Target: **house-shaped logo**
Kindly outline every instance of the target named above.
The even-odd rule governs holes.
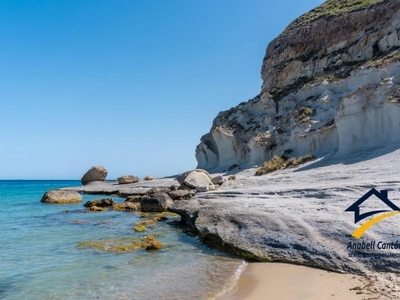
[[[393,202],[389,200],[388,195],[388,190],[382,190],[379,192],[374,188],[373,188],[344,211],[349,212],[354,212],[354,223],[357,223],[362,220],[366,218],[375,214],[386,213],[376,217],[368,221],[364,224],[354,231],[352,235],[357,238],[360,238],[365,231],[371,226],[385,218],[396,214],[400,213],[400,208],[393,203]],[[360,206],[366,201],[370,198],[375,196],[387,206],[387,209],[370,211],[365,213],[360,214]]]

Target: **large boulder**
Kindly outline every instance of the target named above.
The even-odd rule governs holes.
[[[115,203],[112,198],[105,198],[103,199],[91,200],[85,203],[84,206],[85,207],[90,207],[94,206],[99,207],[111,207],[115,205]]]
[[[105,181],[106,178],[108,173],[106,169],[104,167],[100,166],[94,166],[88,170],[83,176],[81,179],[81,181],[83,185],[87,185],[89,183],[95,181]]]
[[[117,178],[119,184],[129,184],[139,182],[139,178],[135,176],[131,175],[125,175]]]
[[[44,194],[41,200],[41,202],[45,203],[62,204],[76,203],[81,202],[83,197],[78,192],[69,190],[50,190]]]
[[[188,187],[192,189],[195,189],[199,187],[211,186],[213,187],[212,179],[210,175],[207,171],[200,169],[196,169],[194,170],[185,172],[177,177],[178,182],[180,183],[182,187]],[[212,189],[214,188],[209,188]]]
[[[162,212],[167,211],[167,208],[173,204],[173,200],[171,198],[167,193],[162,192],[149,195],[144,196],[141,200],[140,206],[140,210],[143,212]]]

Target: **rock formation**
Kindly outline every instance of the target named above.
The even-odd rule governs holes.
[[[100,166],[94,166],[88,170],[83,176],[81,179],[81,181],[83,185],[86,185],[91,182],[98,181],[105,181],[108,173],[106,169],[104,167]]]
[[[256,97],[233,108],[218,114],[209,133],[203,136],[196,150],[196,156],[199,168],[210,170],[228,170],[231,165],[247,166],[258,165],[276,155],[301,156],[308,154],[319,156],[336,153],[344,154],[400,141],[400,49],[400,2],[396,0],[384,0],[364,1],[344,0],[338,1],[330,0],[292,22],[267,48],[261,71],[263,82],[261,92]]]
[[[41,202],[45,203],[62,204],[76,203],[81,202],[83,197],[77,192],[76,191],[68,190],[50,190],[44,194],[41,200]]]
[[[176,180],[180,183],[182,189],[193,189],[199,192],[205,192],[210,190],[214,190],[215,188],[213,184],[212,179],[210,175],[207,171],[200,169],[196,169],[194,170],[188,171],[179,175]]]
[[[162,212],[167,211],[167,208],[173,204],[173,201],[168,194],[163,192],[158,192],[160,193],[156,193],[145,196],[141,199],[140,206],[140,210],[143,212]]]
[[[127,184],[139,182],[139,178],[137,176],[129,175],[123,175],[125,176],[118,177],[117,180],[119,184]]]
[[[115,205],[116,204],[113,200],[112,198],[103,198],[105,199],[100,199],[87,201],[84,205],[84,207],[89,207],[89,208],[93,206],[100,207],[111,207]]]

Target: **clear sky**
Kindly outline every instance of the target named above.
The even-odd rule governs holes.
[[[261,84],[260,73],[262,61],[267,45],[295,18],[323,2],[322,0],[294,0],[278,1],[256,0],[140,0],[0,0],[0,179],[79,179],[92,165],[102,165],[108,169],[110,180],[124,174],[164,176],[176,174],[196,167],[195,148],[201,136],[210,130],[214,117],[220,112],[250,99],[259,93]]]

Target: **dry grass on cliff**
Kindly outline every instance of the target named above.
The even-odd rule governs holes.
[[[282,156],[275,156],[271,159],[263,164],[256,172],[254,175],[259,176],[276,171],[277,170],[283,169],[300,165],[311,160],[315,158],[313,154],[308,154],[308,155],[296,158],[291,158],[287,159],[286,157]]]
[[[335,16],[348,13],[354,11],[367,8],[370,6],[383,2],[388,0],[328,0],[319,6],[301,16],[294,21],[286,28],[284,32],[288,32],[300,26],[304,26],[317,19],[324,17]]]

